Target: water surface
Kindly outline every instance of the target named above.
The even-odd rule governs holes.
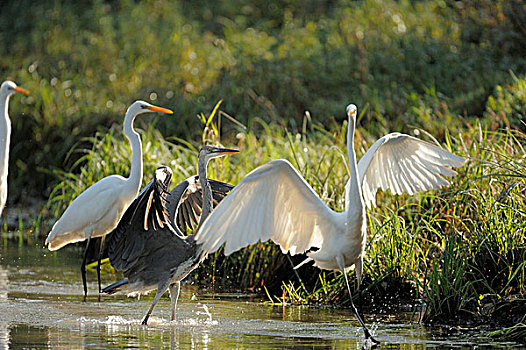
[[[155,349],[161,348],[186,349],[280,349],[284,348],[313,349],[337,349],[360,348],[364,347],[363,333],[349,309],[268,306],[261,303],[257,296],[237,294],[213,294],[203,292],[188,284],[183,285],[177,309],[177,321],[169,322],[170,302],[167,294],[156,306],[147,327],[139,324],[151,303],[154,293],[140,299],[127,297],[123,295],[103,296],[99,303],[96,294],[96,273],[88,272],[90,295],[87,302],[82,302],[82,285],[80,276],[81,250],[74,247],[52,253],[38,246],[23,244],[3,239],[0,244],[0,349],[25,348],[80,349],[128,348]],[[380,348],[401,349],[445,348],[521,348],[517,343],[498,343],[487,337],[487,330],[455,330],[438,327],[429,328],[408,321],[408,315],[366,315],[365,320],[382,344]],[[106,272],[103,276],[103,286],[111,283],[119,277]]]

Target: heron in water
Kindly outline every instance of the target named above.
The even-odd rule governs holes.
[[[346,270],[354,265],[359,288],[362,272],[367,229],[366,208],[375,205],[375,196],[378,189],[389,190],[394,194],[410,193],[438,188],[450,184],[445,178],[457,174],[450,167],[459,167],[464,163],[464,159],[434,145],[405,134],[391,133],[377,140],[357,163],[356,154],[353,148],[357,114],[357,107],[352,104],[347,107],[348,122],[347,143],[350,177],[345,189],[345,212],[335,212],[326,205],[292,165],[287,160],[276,160],[260,166],[244,177],[204,222],[193,239],[204,253],[213,253],[225,243],[224,254],[228,255],[248,245],[261,241],[271,240],[280,246],[284,253],[288,252],[292,255],[307,252],[308,261],[314,261],[314,265],[322,269],[339,270],[343,273],[351,302],[351,308],[362,327],[366,338],[376,343],[353,303]]]
[[[100,257],[104,241],[104,237],[116,227],[125,211],[138,194],[143,175],[142,145],[140,137],[133,127],[133,123],[137,115],[149,112],[158,112],[168,114],[173,114],[172,110],[152,105],[143,101],[136,101],[128,109],[125,115],[123,127],[124,133],[131,145],[132,154],[130,174],[128,178],[118,175],[111,175],[100,180],[81,193],[69,206],[53,227],[47,238],[45,243],[50,251],[57,250],[68,244],[87,240],[81,268],[85,301],[87,296],[86,269],[87,252],[91,238],[102,237],[97,270],[99,293],[101,292],[100,269]]]
[[[221,201],[233,186],[217,181],[207,179],[206,168],[211,159],[239,152],[236,150],[209,146],[205,146],[199,151],[198,175],[185,180],[168,193],[172,172],[169,167],[162,167],[155,170],[154,178],[141,192],[128,209],[117,227],[109,237],[109,257],[111,265],[117,270],[122,270],[125,278],[103,289],[104,293],[113,294],[120,291],[130,295],[147,293],[152,290],[157,289],[153,302],[142,322],[146,325],[155,305],[168,288],[171,299],[171,320],[175,320],[175,312],[180,289],[180,281],[196,268],[204,257],[194,241],[194,235],[185,236],[186,228],[199,229],[199,226],[212,211],[214,203]]]
[[[2,213],[7,199],[8,187],[7,179],[8,175],[8,163],[10,143],[11,127],[11,121],[8,114],[8,110],[9,100],[12,95],[16,93],[20,93],[28,95],[30,91],[18,86],[13,81],[4,81],[0,87],[0,167],[0,214]]]

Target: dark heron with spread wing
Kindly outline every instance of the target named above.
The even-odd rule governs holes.
[[[118,292],[124,292],[130,294],[142,294],[157,289],[153,302],[142,322],[146,324],[156,303],[168,288],[172,299],[171,320],[175,320],[175,310],[180,288],[180,281],[196,268],[204,256],[194,241],[194,235],[185,235],[187,229],[196,230],[213,209],[214,203],[218,203],[234,187],[228,184],[207,179],[206,168],[210,159],[239,152],[235,150],[209,146],[205,146],[199,151],[198,174],[189,178],[178,185],[171,192],[167,192],[171,182],[172,172],[169,167],[160,167],[155,172],[154,178],[141,192],[127,210],[116,229],[111,233],[109,241],[109,258],[113,267],[124,272],[125,278],[103,289],[105,293],[112,294]]]

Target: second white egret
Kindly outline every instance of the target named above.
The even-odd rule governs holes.
[[[132,151],[131,170],[128,178],[118,175],[111,175],[100,180],[79,195],[69,206],[60,218],[54,225],[45,242],[49,250],[54,251],[68,244],[88,240],[81,268],[85,300],[87,295],[86,268],[87,249],[91,238],[102,236],[101,249],[104,241],[104,237],[116,227],[125,211],[138,194],[143,175],[142,145],[140,137],[133,127],[133,121],[137,115],[149,112],[156,112],[172,114],[172,110],[152,105],[143,101],[136,101],[128,108],[124,120],[124,134],[130,142]],[[100,294],[100,264],[98,264],[98,281]]]

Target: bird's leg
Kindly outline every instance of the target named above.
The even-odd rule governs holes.
[[[88,251],[91,239],[91,233],[88,237],[88,238],[85,250],[81,267],[81,273],[83,284],[84,296],[83,301],[86,302],[87,296],[87,290],[86,271],[86,263]]]
[[[351,308],[352,310],[362,327],[365,335],[365,339],[371,339],[372,342],[376,344],[377,344],[381,343],[374,338],[373,338],[365,324],[353,302],[352,297],[351,291],[347,275],[344,268],[343,259],[338,257],[336,260],[344,277],[347,287],[351,304]]]
[[[101,261],[105,239],[106,236],[102,236],[101,239],[99,253],[98,258],[97,271],[98,285],[99,293],[98,297],[98,301],[100,301],[101,297],[102,290],[101,285],[101,279],[100,275],[101,271]]]
[[[142,321],[142,325],[147,325],[147,322],[154,308],[154,307],[162,295],[168,288],[169,284],[169,280],[168,280],[160,283],[159,283],[156,294],[153,301],[151,306]]]
[[[171,300],[172,307],[171,310],[171,321],[175,321],[176,317],[176,307],[180,291],[180,281],[171,284],[169,288],[169,289]]]

